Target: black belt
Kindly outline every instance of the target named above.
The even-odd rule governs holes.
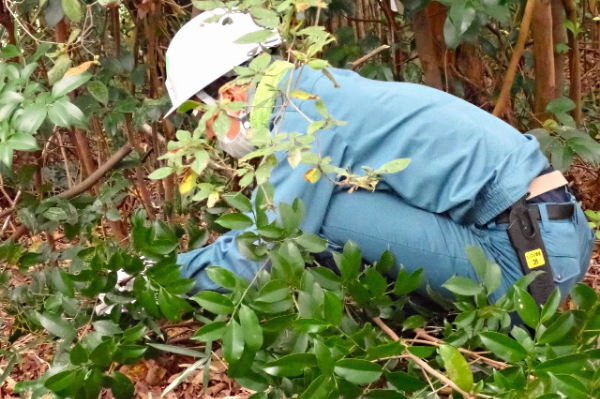
[[[571,218],[574,214],[575,208],[574,204],[571,203],[567,204],[548,204],[546,207],[549,220],[559,220]],[[497,224],[509,223],[510,208],[500,214],[494,219]],[[529,205],[530,213],[538,222],[542,220],[539,208],[537,204],[533,205]]]
[[[538,204],[527,204],[525,195],[506,211],[496,217],[496,223],[508,223],[507,232],[508,237],[515,252],[524,275],[539,271],[543,272],[530,283],[528,290],[538,305],[543,305],[555,289],[552,271],[549,258],[542,238],[540,228],[537,222],[541,220]],[[567,204],[548,204],[546,207],[549,219],[556,220],[571,218],[575,210],[575,206],[572,202]]]

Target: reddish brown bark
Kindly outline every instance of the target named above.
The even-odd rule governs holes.
[[[0,25],[4,26],[8,34],[9,38],[9,43],[15,45],[17,44],[16,40],[15,31],[15,26],[9,11],[5,3],[5,0],[0,0]]]
[[[552,20],[552,33],[553,43],[555,51],[554,56],[555,84],[555,91],[556,89],[555,97],[559,97],[563,95],[565,81],[566,59],[566,53],[562,52],[560,53],[556,52],[556,46],[561,43],[566,44],[565,28],[563,24],[565,17],[565,12],[562,0],[551,0]]]
[[[427,9],[423,9],[416,13],[413,19],[413,29],[415,36],[416,48],[423,71],[423,82],[428,86],[443,90],[441,67],[436,56],[436,47],[429,18],[427,14]]]
[[[579,44],[578,38],[569,30],[567,30],[568,43],[570,48],[569,53],[570,86],[570,91],[569,96],[576,106],[571,114],[578,126],[581,124],[582,113],[581,94],[581,70]],[[562,0],[567,14],[567,18],[571,21],[574,26],[577,24],[577,7],[573,0]]]
[[[532,17],[532,29],[535,78],[534,87],[534,113],[540,124],[553,116],[545,111],[546,105],[556,97],[555,81],[554,58],[554,49],[552,37],[552,14],[550,0],[541,0],[537,4]]]

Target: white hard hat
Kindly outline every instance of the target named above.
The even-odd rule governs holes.
[[[182,104],[214,81],[226,74],[234,68],[252,58],[260,47],[259,43],[243,44],[238,44],[234,42],[244,35],[264,29],[256,24],[249,14],[237,12],[229,12],[225,9],[216,9],[202,13],[184,25],[173,38],[166,53],[166,86],[173,106],[165,116],[169,115],[178,109]],[[267,42],[261,43],[262,46],[269,47],[277,46],[282,42],[278,32],[274,31],[273,35]],[[216,22],[205,22],[215,15],[228,15]]]

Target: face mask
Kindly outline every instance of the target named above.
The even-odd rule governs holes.
[[[240,118],[240,130],[238,134],[234,139],[230,139],[226,137],[218,140],[223,150],[233,157],[237,159],[241,158],[255,150],[254,146],[250,144],[247,134],[247,132],[250,126],[250,122],[247,115],[245,115]]]
[[[250,128],[250,122],[249,118],[248,107],[240,112],[239,115],[230,115],[239,121],[239,133],[233,138],[225,137],[222,139],[218,139],[218,141],[224,151],[233,157],[238,159],[254,151],[255,147],[250,144],[247,133]],[[201,91],[196,95],[204,102],[211,105],[216,104],[216,100],[203,91]],[[255,88],[250,88],[246,94],[246,102],[251,105],[254,97]],[[232,98],[232,100],[242,100],[240,99]]]

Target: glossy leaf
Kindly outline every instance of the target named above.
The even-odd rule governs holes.
[[[382,369],[378,364],[359,359],[343,359],[336,362],[335,367],[335,373],[346,380],[354,384],[360,385],[367,384],[377,381],[382,376]]]
[[[543,307],[541,312],[540,321],[542,323],[544,323],[552,318],[556,312],[560,304],[561,296],[559,289],[555,289],[546,302]]]
[[[244,334],[244,341],[249,349],[256,352],[263,346],[263,333],[258,318],[252,309],[242,304],[239,311],[240,324]]]
[[[564,337],[571,329],[575,325],[575,321],[574,317],[572,313],[564,313],[539,336],[538,343],[543,344],[547,344],[555,342]]]
[[[570,399],[585,399],[589,398],[589,391],[586,387],[580,380],[575,377],[570,375],[566,375],[549,373],[552,383],[556,390],[560,392]]]
[[[72,340],[77,334],[75,328],[65,319],[58,315],[54,313],[49,312],[45,312],[42,314],[38,314],[38,319],[44,328],[52,334],[65,339],[67,341]]]
[[[219,322],[214,322],[205,325],[198,330],[192,338],[192,339],[204,342],[210,341],[214,341],[218,340],[222,338],[227,325],[226,322],[218,321]]]
[[[233,312],[233,304],[231,300],[222,294],[216,292],[208,291],[202,291],[190,298],[192,300],[198,303],[199,305],[213,313],[225,315],[229,314]]]
[[[246,215],[238,213],[231,213],[222,216],[217,219],[216,223],[226,228],[236,230],[242,230],[250,227],[254,224],[251,218]]]
[[[237,321],[231,320],[228,325],[225,331],[223,338],[223,354],[226,360],[231,364],[235,363],[241,358],[244,351],[244,333],[241,326]]]
[[[449,345],[442,345],[438,348],[449,378],[460,388],[467,392],[471,390],[473,386],[473,375],[469,366],[462,354],[455,348]]]
[[[250,201],[247,197],[237,191],[236,193],[228,193],[223,195],[222,197],[228,204],[234,208],[239,210],[242,212],[252,212],[252,206]]]
[[[316,356],[314,354],[306,353],[296,353],[284,356],[274,361],[265,364],[263,370],[268,374],[279,377],[295,377],[303,374],[305,368],[311,368],[317,366]]]
[[[484,345],[500,358],[508,362],[514,363],[523,360],[527,357],[527,350],[520,344],[518,342],[503,334],[489,331],[480,333],[480,337]]]
[[[421,380],[402,371],[397,371],[399,372],[386,373],[386,378],[390,384],[400,391],[409,392],[413,392],[418,391],[428,386],[427,382]]]
[[[530,294],[524,290],[516,286],[515,291],[515,295],[517,311],[522,320],[530,327],[536,329],[540,320],[540,310],[536,302]]]
[[[54,85],[52,89],[52,98],[57,99],[64,96],[73,90],[77,88],[88,81],[93,76],[89,73],[86,72],[81,74],[72,76],[66,76],[56,83]],[[65,1],[72,1],[77,2],[77,0],[62,0]]]
[[[468,296],[477,296],[483,291],[483,287],[474,281],[468,278],[460,276],[454,276],[441,286],[456,294]]]

